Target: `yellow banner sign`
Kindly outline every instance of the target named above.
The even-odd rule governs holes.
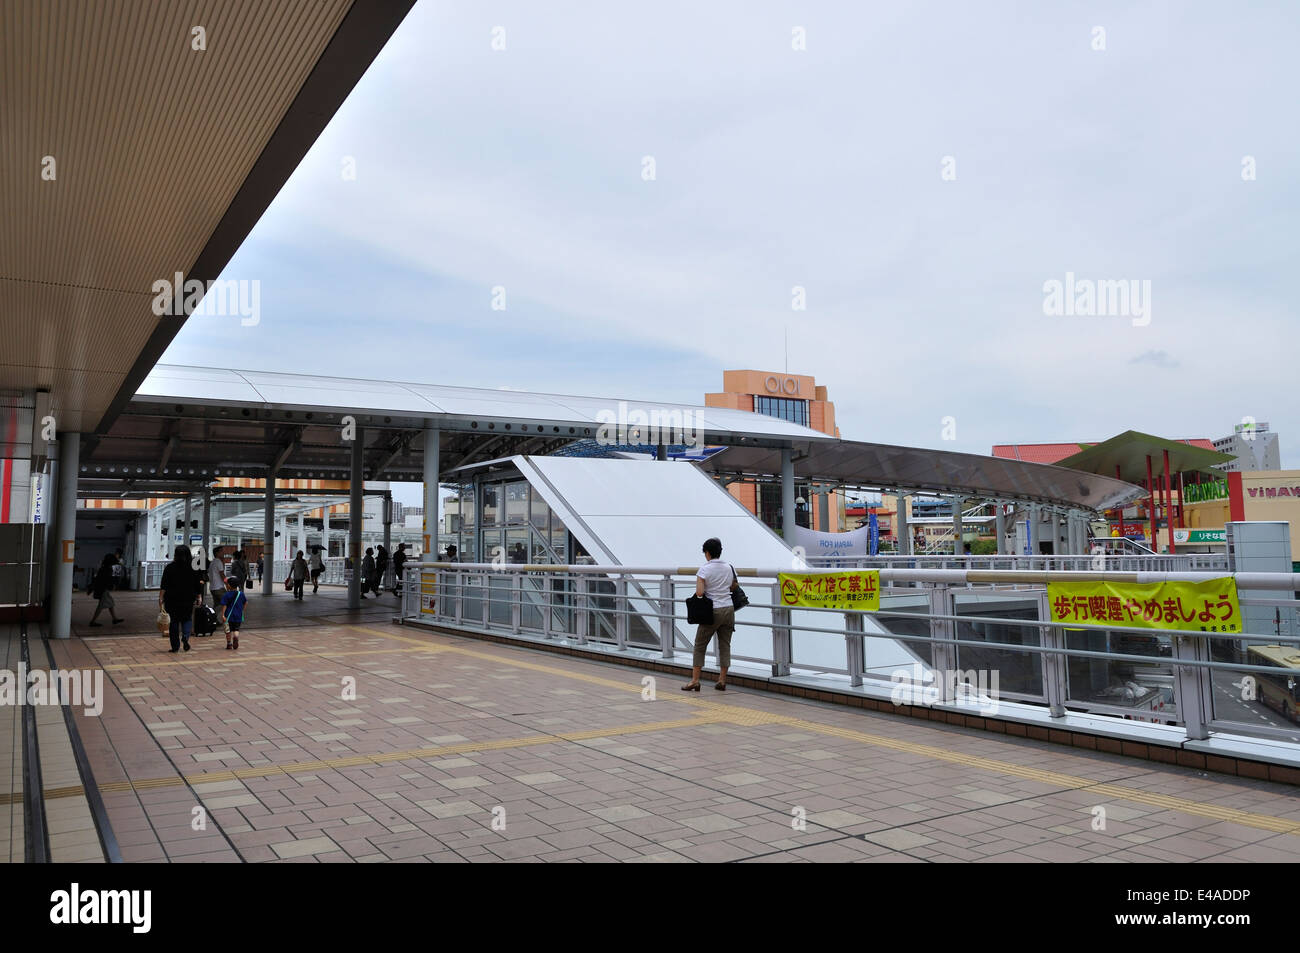
[[[875,611],[880,609],[880,575],[879,570],[825,573],[779,573],[782,604],[788,607],[803,607],[848,610]]]
[[[437,615],[437,584],[436,573],[432,571],[420,572],[419,583],[421,596],[420,601],[420,611],[422,615]],[[407,572],[405,581],[410,585],[412,573]]]
[[[1137,628],[1195,630],[1210,632],[1241,633],[1241,613],[1235,580],[1230,576],[1202,583],[1170,582],[1146,584],[1115,582],[1075,582],[1049,583],[1047,587],[1051,621],[1078,622],[1096,625],[1109,623]]]

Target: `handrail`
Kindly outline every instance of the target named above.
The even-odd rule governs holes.
[[[1235,580],[1239,589],[1283,590],[1300,591],[1300,573],[1124,571],[929,569],[886,569],[877,570],[883,582],[920,582],[958,584],[972,583],[1125,582],[1142,584],[1174,581],[1187,582],[1206,582],[1230,576]],[[655,567],[608,565],[568,565],[513,563],[455,563],[436,561],[407,563],[407,568],[424,568],[479,573],[561,573],[623,576],[644,575],[695,576],[699,566]],[[823,567],[736,567],[737,575],[752,578],[774,578],[783,573],[834,573],[842,570]]]

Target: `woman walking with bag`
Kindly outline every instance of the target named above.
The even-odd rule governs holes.
[[[701,623],[698,627],[694,645],[692,680],[680,688],[684,691],[700,691],[700,675],[704,665],[707,648],[715,633],[717,637],[720,676],[714,687],[718,690],[726,690],[726,678],[730,663],[730,644],[734,629],[735,612],[731,593],[739,587],[733,568],[721,560],[722,545],[718,538],[710,538],[704,542],[702,549],[707,561],[697,572],[695,594],[697,598],[706,596],[712,600],[713,623]]]

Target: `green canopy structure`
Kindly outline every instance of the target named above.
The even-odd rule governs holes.
[[[1221,477],[1222,471],[1214,468],[1235,459],[1231,455],[1194,446],[1188,443],[1130,430],[1090,447],[1059,461],[1055,465],[1111,477],[1137,484],[1145,484],[1148,474],[1148,463],[1152,473],[1163,468],[1165,451],[1168,455],[1169,473],[1203,473]]]
[[[1057,465],[1146,486],[1148,493],[1148,510],[1152,548],[1156,549],[1157,511],[1163,506],[1168,534],[1169,553],[1176,552],[1174,540],[1175,506],[1172,496],[1174,475],[1204,473],[1219,478],[1224,473],[1216,466],[1233,461],[1233,456],[1178,441],[1130,430],[1097,444],[1090,446],[1071,456],[1059,461]],[[1177,507],[1178,521],[1182,519],[1182,481],[1180,476]]]

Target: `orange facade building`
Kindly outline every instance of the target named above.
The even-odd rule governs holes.
[[[757,412],[799,424],[832,436],[839,437],[834,405],[828,398],[827,387],[816,384],[813,376],[754,370],[731,370],[723,372],[723,391],[705,394],[705,406]],[[739,482],[729,485],[729,492],[749,510],[773,528],[781,526],[779,485]],[[818,500],[813,487],[806,483],[796,483],[796,496],[806,503],[797,509],[797,523],[822,532],[840,532],[843,528],[843,501],[841,492],[830,492],[827,525],[822,525]]]

